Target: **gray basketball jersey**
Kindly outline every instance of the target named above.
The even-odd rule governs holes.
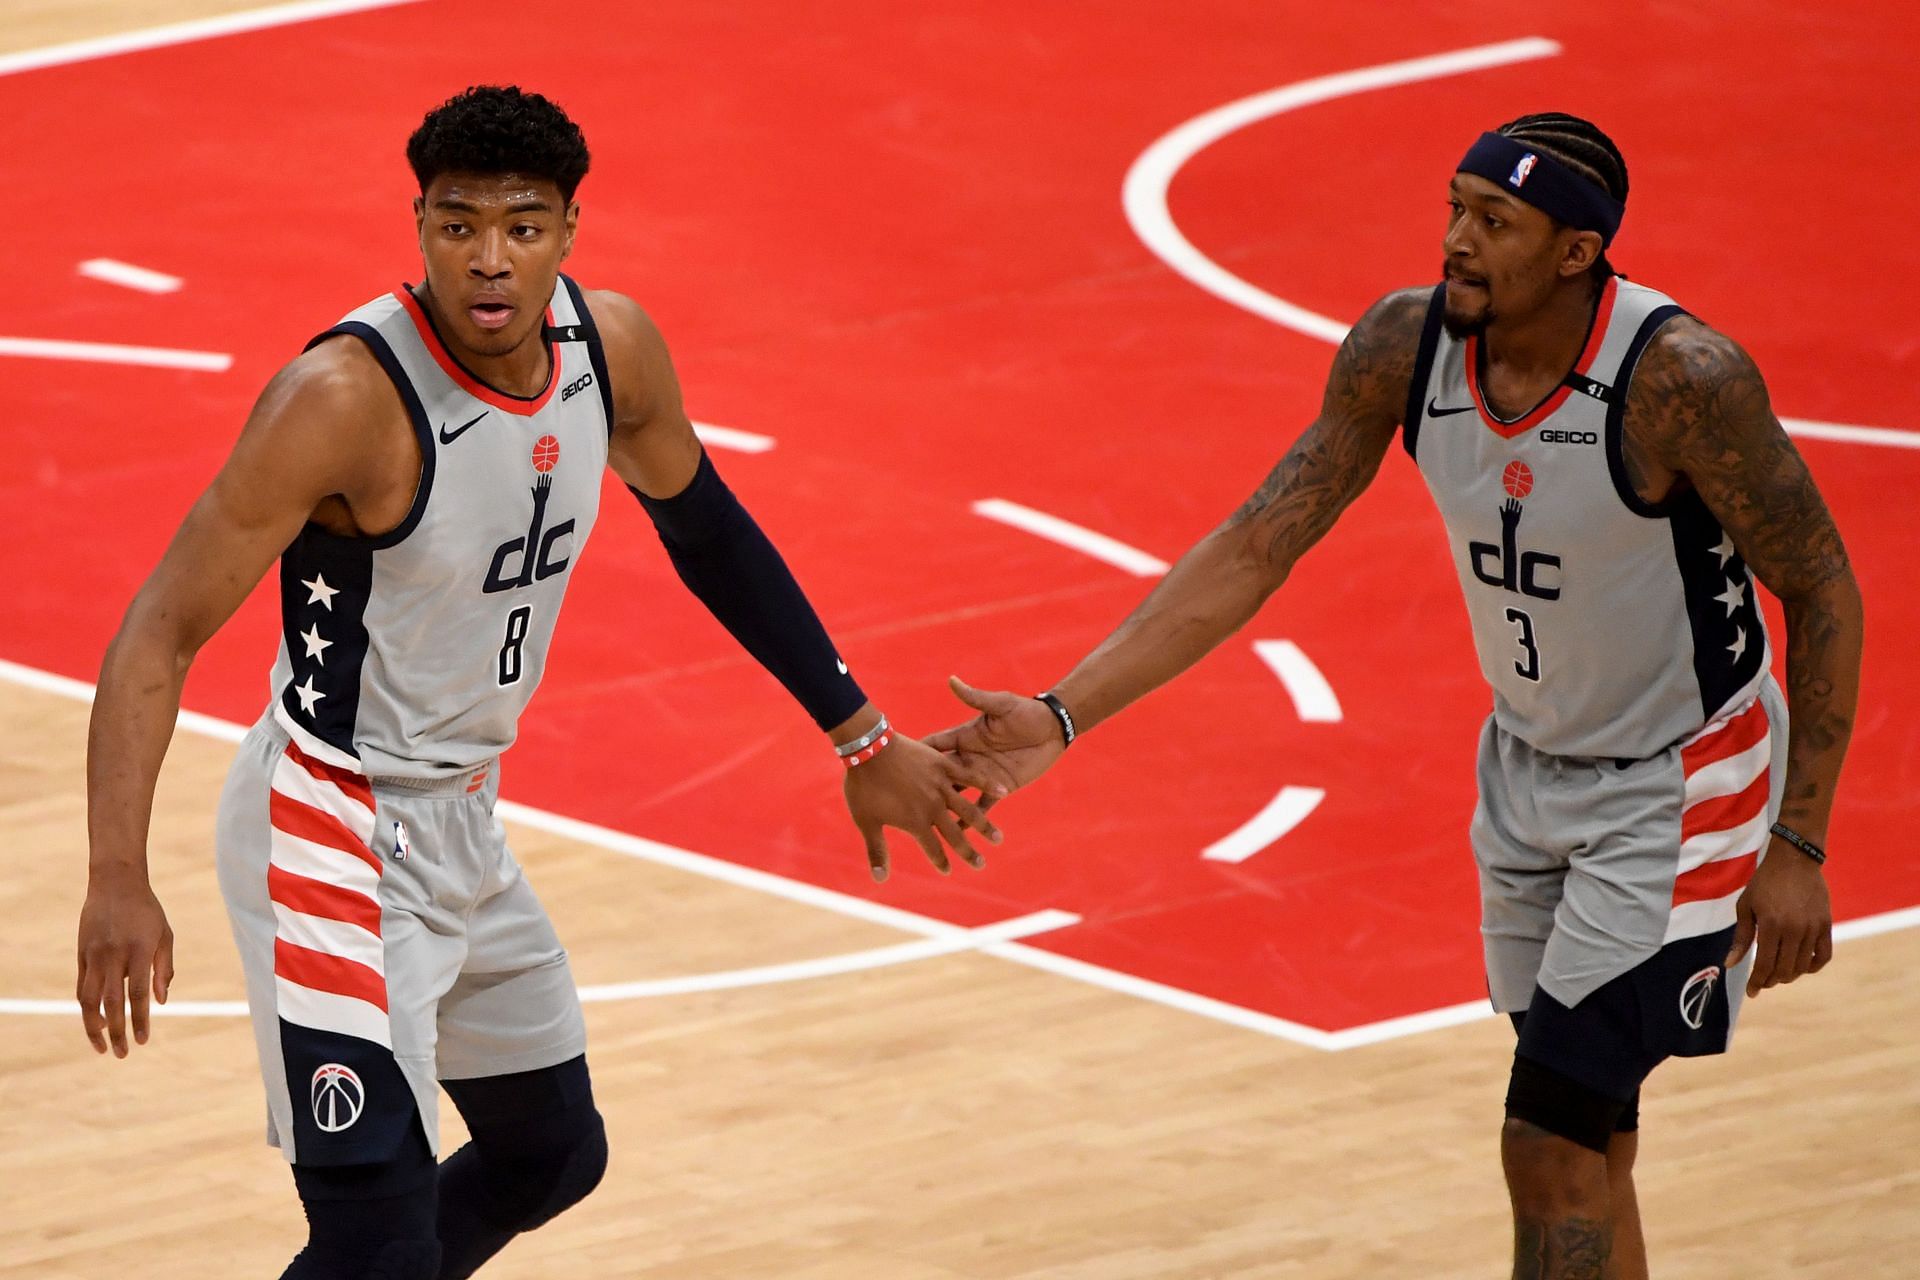
[[[1769,643],[1747,568],[1718,522],[1691,488],[1655,505],[1642,501],[1627,478],[1621,443],[1628,382],[1645,344],[1682,309],[1654,290],[1616,278],[1605,285],[1590,335],[1574,370],[1546,401],[1515,422],[1491,414],[1480,391],[1480,342],[1449,337],[1440,323],[1444,290],[1436,290],[1428,314],[1405,418],[1405,439],[1444,519],[1472,624],[1475,645],[1501,727],[1540,751],[1555,755],[1642,759],[1657,753],[1753,695],[1768,666]]]
[[[379,537],[343,537],[309,523],[281,557],[282,644],[272,674],[275,717],[307,751],[374,776],[433,779],[489,761],[513,743],[520,714],[540,680],[565,588],[596,517],[613,413],[598,335],[576,284],[562,276],[549,305],[544,336],[553,358],[547,387],[530,399],[489,388],[460,365],[438,336],[426,311],[407,287],[371,301],[313,341],[349,334],[371,350],[397,388],[419,443],[423,466],[412,506],[400,526]]]

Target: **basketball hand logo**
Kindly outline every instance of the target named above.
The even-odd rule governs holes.
[[[1710,1005],[1713,992],[1721,971],[1719,966],[1710,966],[1692,975],[1684,985],[1679,1000],[1679,1007],[1682,1020],[1691,1028],[1697,1030],[1702,1029]]]
[[[365,1095],[361,1079],[349,1068],[336,1062],[321,1065],[314,1073],[310,1085],[312,1111],[316,1124],[321,1131],[329,1133],[339,1132],[356,1123],[364,1107]]]

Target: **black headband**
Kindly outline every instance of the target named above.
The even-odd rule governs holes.
[[[1624,217],[1624,203],[1558,161],[1513,137],[1491,132],[1482,134],[1459,165],[1457,171],[1481,177],[1573,228],[1598,232],[1605,246],[1610,245]]]

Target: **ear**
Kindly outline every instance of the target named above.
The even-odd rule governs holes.
[[[565,234],[562,261],[570,257],[572,251],[580,214],[580,203],[576,200],[568,204],[564,217]]]
[[[1584,274],[1598,261],[1604,250],[1603,239],[1597,231],[1569,231],[1558,267],[1558,274],[1565,279]]]

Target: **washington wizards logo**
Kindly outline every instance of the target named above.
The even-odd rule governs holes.
[[[552,493],[553,473],[562,452],[557,436],[543,435],[532,445],[531,464],[536,476],[532,489],[533,511],[527,532],[496,547],[483,590],[490,594],[527,586],[565,570],[570,561],[570,554],[563,553],[559,544],[576,529],[572,518],[547,526],[547,506]]]
[[[327,1063],[319,1067],[313,1074],[310,1085],[310,1099],[314,1121],[321,1131],[329,1133],[339,1132],[352,1126],[361,1115],[365,1102],[365,1091],[361,1080],[352,1069],[337,1063]]]
[[[1519,161],[1509,179],[1509,184],[1516,189],[1522,188],[1537,164],[1538,156],[1534,153],[1527,153]]]
[[[1679,1010],[1684,1023],[1697,1031],[1703,1027],[1710,1006],[1713,992],[1722,972],[1718,965],[1705,968],[1692,975],[1683,986],[1679,1000]]]

